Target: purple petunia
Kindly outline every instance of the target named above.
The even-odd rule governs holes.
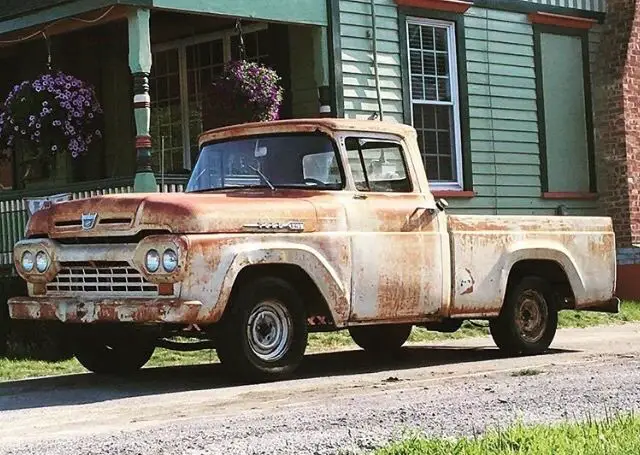
[[[0,148],[14,144],[17,138],[35,143],[47,142],[52,152],[69,151],[74,156],[87,152],[89,148],[88,144],[94,142],[94,138],[100,136],[96,132],[96,116],[103,112],[93,88],[77,78],[60,72],[52,74],[44,74],[31,81],[24,81],[14,86],[0,106]]]

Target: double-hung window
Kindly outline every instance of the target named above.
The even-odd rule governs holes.
[[[239,37],[232,29],[189,38],[180,41],[155,45],[153,49],[153,64],[150,79],[151,111],[151,135],[154,141],[153,165],[156,171],[169,173],[191,168],[191,159],[197,152],[197,139],[202,130],[202,101],[209,86],[223,70],[225,62],[238,58]],[[244,40],[247,60],[269,64],[269,56],[268,47],[269,39],[266,25],[258,24],[245,28]],[[164,137],[164,160],[161,152]]]
[[[413,17],[406,20],[412,115],[412,124],[417,131],[420,150],[430,183],[436,188],[449,189],[459,189],[463,187],[461,138],[455,36],[455,26],[452,22]]]

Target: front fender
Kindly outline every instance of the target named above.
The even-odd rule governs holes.
[[[238,245],[230,245],[221,252],[217,266],[214,270],[210,270],[208,283],[199,287],[201,293],[204,289],[209,297],[203,296],[199,297],[205,303],[198,318],[202,322],[217,322],[222,316],[228,304],[233,286],[242,270],[253,265],[276,264],[284,264],[297,266],[307,273],[316,285],[327,303],[336,325],[341,326],[348,318],[350,307],[350,300],[349,289],[332,264],[316,249],[308,245],[286,242],[272,242],[246,243]]]

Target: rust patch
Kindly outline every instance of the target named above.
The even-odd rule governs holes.
[[[159,322],[189,324],[198,323],[198,313],[202,305],[198,302],[179,300],[147,300],[139,299],[121,300],[105,299],[94,302],[81,302],[76,299],[15,297],[8,301],[11,318],[27,320],[60,320],[64,322],[86,323],[99,322],[127,322],[148,323]]]
[[[468,268],[464,268],[468,275],[461,278],[460,285],[461,290],[460,295],[465,295],[473,293],[475,281],[471,272]]]
[[[324,118],[283,120],[269,122],[262,122],[234,125],[207,131],[200,135],[198,142],[200,147],[205,143],[232,137],[234,138],[264,134],[269,134],[285,132],[296,132],[300,133],[320,131],[330,134],[336,131],[368,131],[392,134],[402,137],[415,136],[415,130],[404,124],[389,122],[372,122],[367,120]]]

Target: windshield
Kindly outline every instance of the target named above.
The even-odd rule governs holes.
[[[242,187],[267,187],[275,189],[281,187],[319,189],[340,189],[344,186],[334,142],[328,136],[319,134],[287,134],[263,136],[218,142],[205,145],[202,149],[187,186],[186,192],[192,192]]]

